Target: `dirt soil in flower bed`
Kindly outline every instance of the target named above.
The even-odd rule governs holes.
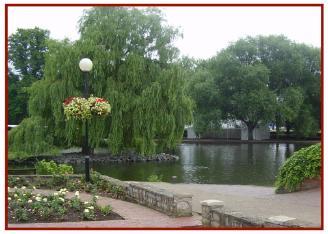
[[[40,217],[30,213],[29,220],[25,222],[24,223],[45,223],[66,222],[73,222],[90,221],[94,221],[115,220],[123,220],[123,218],[119,215],[113,212],[107,215],[104,215],[98,210],[95,211],[95,219],[93,220],[86,220],[81,217],[80,213],[76,212],[73,210],[69,210],[65,216],[61,218],[56,217],[52,217],[52,216],[46,219],[40,219]],[[13,219],[14,215],[14,214],[13,210],[9,208],[8,213],[8,222],[13,224],[16,223],[22,223],[24,222],[17,222],[17,220]]]

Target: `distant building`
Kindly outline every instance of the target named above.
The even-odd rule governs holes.
[[[193,125],[187,125],[189,126],[185,126],[184,138],[192,139],[197,138],[196,134],[194,130]]]
[[[237,121],[226,121],[222,123],[222,127],[221,131],[204,133],[200,138],[206,138],[225,139],[244,140],[248,140],[248,130],[246,125],[240,121],[236,120]],[[270,130],[269,125],[261,125],[257,127],[256,127],[253,132],[253,139],[256,140],[261,140],[270,139]],[[184,138],[191,139],[198,138],[196,134],[192,125],[187,125],[189,126],[185,126],[185,129]]]

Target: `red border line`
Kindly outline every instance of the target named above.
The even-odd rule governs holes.
[[[8,101],[9,97],[8,96],[8,89],[9,84],[8,77],[8,6],[5,6],[5,96],[5,125],[5,217],[5,227],[7,230],[8,226],[8,117],[8,109],[9,111]]]
[[[324,100],[323,96],[324,92],[324,39],[324,4],[278,4],[262,4],[261,3],[255,4],[237,4],[228,3],[216,4],[197,4],[184,4],[180,3],[172,4],[168,3],[166,4],[162,3],[154,4],[135,4],[131,3],[113,4],[101,4],[83,3],[85,4],[61,3],[56,4],[52,3],[46,4],[42,3],[38,4],[16,4],[12,3],[10,4],[5,4],[5,78],[5,105],[6,109],[5,116],[5,188],[5,230],[323,230],[324,224],[324,171],[323,173],[324,161],[323,159],[324,155],[324,130],[323,132],[324,124]],[[201,227],[189,228],[114,228],[40,228],[20,228],[8,227],[8,148],[8,61],[8,8],[11,7],[79,7],[77,6],[104,7],[114,6],[129,7],[320,7],[321,9],[321,89],[321,140],[322,154],[321,161],[322,165],[321,170],[321,226],[317,228],[254,228],[250,227],[238,228],[205,228]]]
[[[63,6],[67,7],[86,6],[105,6],[140,7],[145,7],[149,6],[162,7],[216,7],[214,6],[223,7],[239,7],[237,6],[246,7],[317,7],[325,5],[323,4],[295,4],[288,3],[284,4],[279,4],[269,3],[265,4],[259,3],[250,4],[236,3],[237,4],[229,3],[216,4],[214,3],[203,3],[205,4],[197,3],[191,4],[185,3],[159,3],[155,4],[147,3],[114,3],[108,4],[94,3],[96,4],[88,3],[77,4],[71,3],[64,4],[58,3],[59,4],[53,3],[45,4],[41,3],[31,4],[16,4],[13,3],[9,4],[5,4],[6,6],[25,7],[41,7],[45,6],[54,7]]]
[[[321,117],[320,121],[321,123],[321,127],[320,125],[321,131],[321,226],[323,229],[324,225],[324,175],[324,159],[323,161],[324,155],[324,130],[323,132],[324,126],[324,6],[322,3],[321,8],[321,62],[320,66],[321,70],[321,93],[320,91],[321,99],[321,111],[320,109]]]

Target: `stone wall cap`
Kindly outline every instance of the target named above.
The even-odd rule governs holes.
[[[191,198],[194,196],[192,194],[184,193],[177,193],[179,194],[175,193],[174,196],[174,197],[181,198]]]
[[[278,216],[273,216],[268,218],[271,222],[280,223],[288,222],[289,221],[297,219],[296,218],[280,215]]]
[[[219,200],[206,200],[199,202],[202,204],[200,205],[213,206],[223,206],[224,202]]]

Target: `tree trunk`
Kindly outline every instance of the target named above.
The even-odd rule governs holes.
[[[280,127],[278,123],[276,121],[276,139],[279,139],[280,129]]]
[[[285,123],[286,127],[286,133],[288,137],[289,137],[291,126],[290,122],[286,121],[286,125]]]
[[[253,136],[253,132],[254,128],[253,126],[247,126],[248,128],[248,140],[254,140]]]

